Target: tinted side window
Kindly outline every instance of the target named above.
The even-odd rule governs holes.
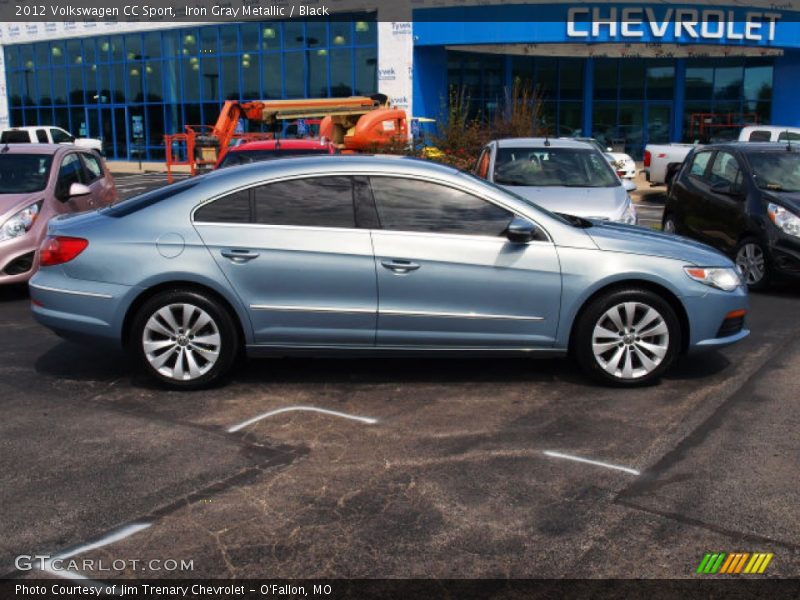
[[[499,236],[505,231],[514,214],[480,198],[446,186],[416,180],[387,177],[372,177],[371,182],[381,224],[383,229],[406,231],[493,236]]]
[[[199,208],[195,213],[194,222],[215,223],[248,223],[252,221],[252,208],[249,190],[240,190],[216,200]]]
[[[703,178],[707,166],[712,153],[709,151],[696,153],[693,158],[689,173],[691,175]]]
[[[70,143],[74,140],[65,132],[59,129],[51,128],[50,131],[53,141],[53,143]]]
[[[96,156],[84,153],[82,155],[87,171],[88,181],[92,182],[103,177],[103,170],[99,160]]]
[[[315,178],[299,179],[263,185],[253,189],[255,208],[255,222],[260,224],[298,226],[323,227],[356,228],[353,195],[353,186],[349,177],[317,177]]]
[[[46,131],[43,129],[37,129],[36,132],[37,141],[40,143],[48,143],[48,139]]]
[[[800,134],[795,132],[787,131],[781,131],[778,136],[778,141],[787,141],[785,140],[794,141],[800,141]]]
[[[66,156],[63,160],[60,167],[56,191],[57,194],[62,197],[69,192],[69,188],[74,183],[86,183],[85,175],[82,164],[77,154],[72,153]]]
[[[718,152],[713,163],[711,171],[711,185],[719,183],[727,183],[731,185],[738,185],[740,170],[736,158],[731,154],[727,152]]]
[[[771,138],[771,135],[769,131],[759,130],[755,130],[757,131],[752,131],[747,141],[756,142],[769,142]]]

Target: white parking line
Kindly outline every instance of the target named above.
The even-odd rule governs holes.
[[[320,408],[308,406],[293,406],[274,410],[259,415],[241,423],[233,426],[228,429],[228,433],[234,433],[246,427],[259,421],[279,414],[298,411],[303,412],[314,412],[348,419],[368,424],[375,424],[379,421],[375,418],[352,415],[346,413]]]
[[[564,459],[602,467],[625,472],[634,475],[640,475],[639,471],[631,468],[615,465],[608,463],[583,458],[548,450],[543,453],[550,457]]]
[[[55,576],[68,579],[78,579],[90,581],[88,577],[76,572],[67,570],[57,570],[51,567],[52,563],[58,560],[64,560],[83,553],[115,543],[131,536],[149,527],[151,523],[139,523],[126,526],[107,535],[97,541],[79,546],[69,551],[61,553],[46,560],[41,570]],[[95,587],[103,584],[94,583]]]

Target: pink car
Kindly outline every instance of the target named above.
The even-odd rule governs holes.
[[[106,206],[117,200],[117,192],[113,179],[104,162],[96,152],[71,146],[36,144],[7,144],[0,147],[0,284],[26,282],[39,269],[38,249],[46,234],[48,220],[60,214],[81,212]]]

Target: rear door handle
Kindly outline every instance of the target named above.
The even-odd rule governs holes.
[[[381,261],[382,266],[399,274],[404,274],[419,269],[420,265],[411,261],[400,259],[386,259]]]
[[[222,256],[236,263],[245,263],[258,257],[260,253],[242,249],[227,249],[221,251]]]

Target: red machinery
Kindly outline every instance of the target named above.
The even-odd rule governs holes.
[[[254,141],[275,138],[272,133],[236,133],[237,124],[242,119],[273,125],[281,120],[320,119],[320,136],[332,141],[344,152],[362,151],[408,139],[408,123],[405,111],[390,107],[385,96],[377,95],[372,97],[363,97],[254,101],[241,103],[237,101],[226,101],[214,126],[186,126],[186,132],[165,136],[168,179],[172,182],[172,167],[180,165],[189,166],[192,176],[200,169],[212,168],[223,157],[234,140]],[[185,161],[176,158],[175,148],[182,148]]]
[[[702,139],[711,135],[714,131],[721,132],[721,130],[730,129],[732,130],[739,129],[747,125],[755,125],[759,124],[759,119],[757,113],[692,113],[690,116],[689,131],[689,140]]]

